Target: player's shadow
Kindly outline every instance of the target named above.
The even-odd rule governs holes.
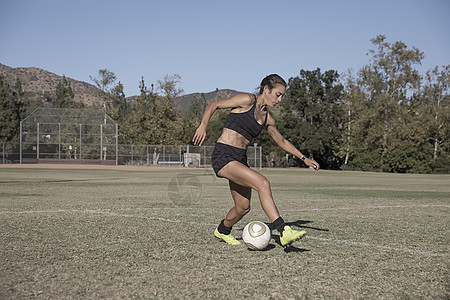
[[[275,248],[276,246],[273,244],[271,243],[267,245],[264,249],[260,250],[256,250],[249,248],[246,249],[249,251],[269,251]]]
[[[296,227],[300,228],[313,230],[320,231],[324,231],[328,232],[330,230],[316,227],[306,226],[304,225],[307,224],[313,223],[313,221],[303,220],[296,220],[298,221],[290,222],[286,222],[285,224],[292,227]]]
[[[249,248],[246,250],[251,251],[269,251],[275,248],[275,245],[271,243],[269,243],[264,249],[260,250],[256,250]],[[241,238],[237,238],[235,239],[243,242],[243,239]],[[242,231],[244,229],[237,229]],[[272,237],[274,237],[273,234]]]
[[[321,231],[330,231],[327,229],[320,228],[309,226],[305,226],[305,224],[309,224],[314,222],[313,221],[303,220],[296,220],[298,221],[290,222],[286,222],[285,224],[292,227],[296,227],[301,229],[305,229]],[[301,248],[291,245],[284,247],[284,252],[288,253],[295,252],[307,252],[312,250]],[[281,246],[280,238],[279,235],[276,235],[272,234],[272,238],[276,241],[275,242]],[[271,223],[267,224],[272,231],[274,229]]]
[[[272,239],[274,239],[275,243],[276,243],[282,247],[284,248],[284,252],[288,253],[295,252],[308,252],[312,250],[302,248],[298,248],[298,247],[292,245],[282,246],[280,241],[280,237],[281,236],[272,234]]]

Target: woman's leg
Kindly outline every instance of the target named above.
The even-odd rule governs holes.
[[[234,202],[234,206],[230,210],[227,215],[224,221],[224,225],[228,227],[232,227],[236,223],[245,215],[250,211],[250,204],[251,196],[252,192],[250,187],[241,186],[230,180],[229,183],[230,189]]]
[[[269,181],[262,175],[239,162],[233,160],[220,170],[218,174],[220,176],[228,179],[237,185],[243,187],[255,189],[258,192],[261,205],[264,211],[272,223],[281,216],[280,215],[273,199]],[[237,216],[232,212],[233,208],[228,214],[231,213],[230,224]]]
[[[246,200],[243,194],[248,193],[248,190],[252,188],[258,192],[262,208],[274,226],[280,233],[280,245],[285,246],[302,237],[306,234],[306,231],[301,231],[293,230],[288,226],[285,225],[284,221],[281,217],[275,204],[272,195],[269,181],[262,175],[239,162],[235,161],[231,161],[217,173],[220,176],[230,180],[230,189],[232,190],[233,197],[235,200],[235,206],[229,212],[226,219],[223,222],[223,226],[232,227],[225,224],[225,222],[232,225],[238,221],[250,208],[249,204],[250,197]],[[233,243],[238,244],[238,241],[234,241],[234,236],[232,241],[226,241],[229,243]],[[242,193],[235,193],[237,188]],[[234,192],[232,187],[231,182],[233,182]],[[244,204],[248,203],[248,207]],[[225,237],[218,236],[223,239]],[[245,193],[243,188],[246,188]]]

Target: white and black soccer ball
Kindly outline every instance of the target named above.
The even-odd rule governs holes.
[[[247,247],[253,250],[262,250],[268,246],[271,236],[271,232],[269,228],[265,223],[258,221],[252,221],[245,226],[243,230],[242,238],[244,242]]]

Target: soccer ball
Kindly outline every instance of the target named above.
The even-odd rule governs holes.
[[[262,250],[268,246],[271,236],[271,232],[269,228],[265,223],[258,221],[252,221],[244,227],[242,236],[243,240],[247,247],[253,250]]]

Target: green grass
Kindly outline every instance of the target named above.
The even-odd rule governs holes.
[[[231,246],[218,242],[212,235],[214,229],[232,205],[227,180],[212,177],[212,171],[192,170],[143,169],[138,171],[114,170],[80,170],[0,168],[0,299],[120,298],[203,299],[273,299],[309,299],[326,298],[351,299],[449,299],[450,175],[423,175],[320,171],[316,172],[296,169],[260,171],[271,181],[274,197],[284,219],[295,228],[306,228],[308,236],[285,250],[272,240],[266,251],[250,251],[244,246]],[[242,228],[251,220],[268,221],[254,192],[251,212],[233,228],[233,233],[240,239]]]

